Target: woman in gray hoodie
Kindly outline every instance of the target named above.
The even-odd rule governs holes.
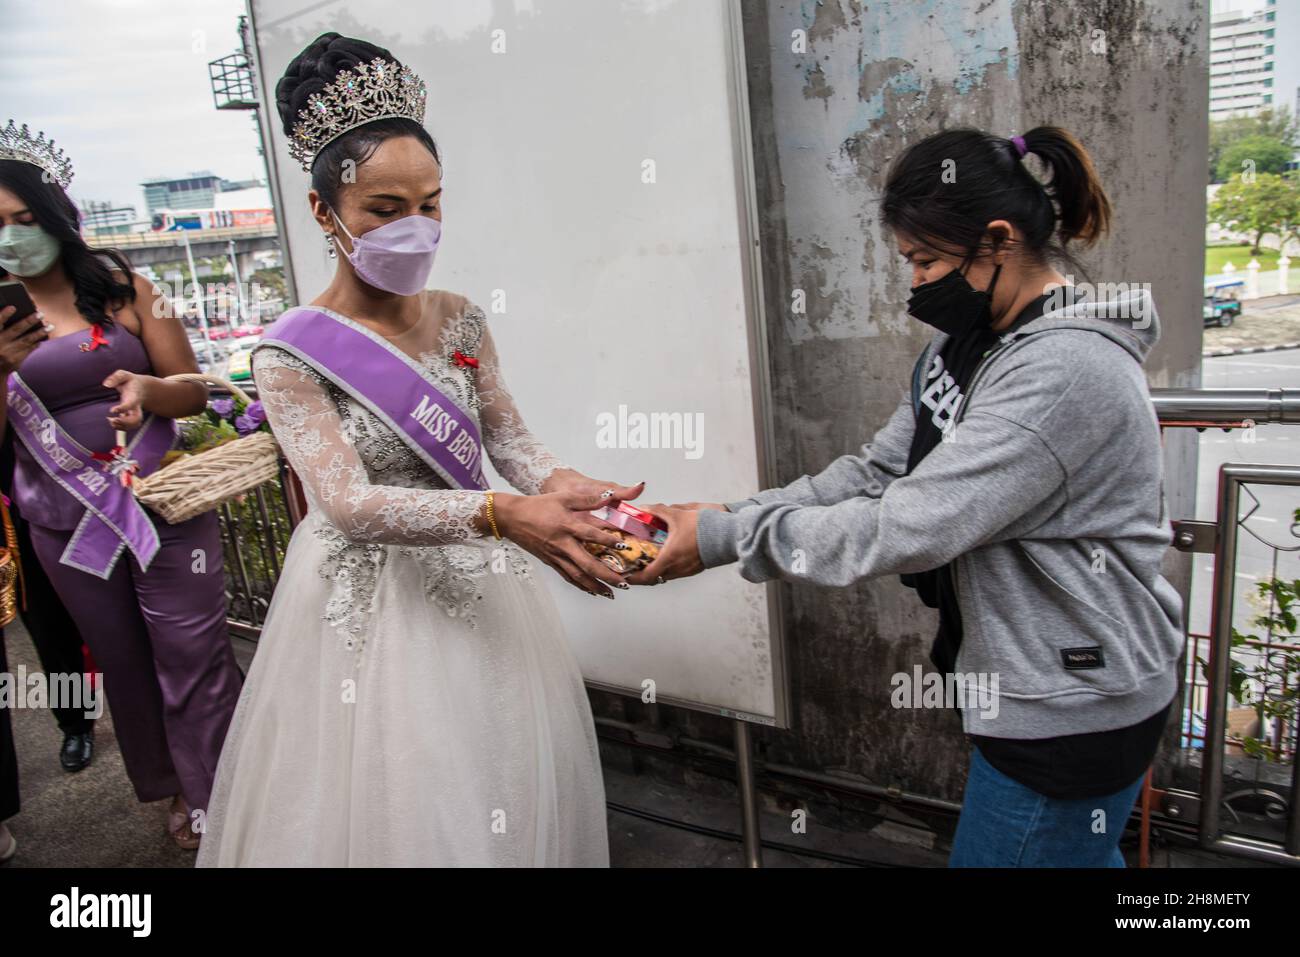
[[[1183,637],[1181,599],[1159,571],[1172,534],[1164,509],[1160,435],[1141,365],[1160,331],[1146,288],[1108,287],[1102,295],[1084,296],[1054,267],[1074,241],[1091,246],[1109,229],[1110,205],[1084,146],[1063,129],[1041,126],[1011,140],[970,129],[946,131],[914,144],[889,173],[881,211],[914,275],[909,314],[939,330],[913,370],[912,388],[883,429],[856,455],[843,455],[820,473],[727,505],[643,506],[669,522],[669,543],[655,564],[627,580],[637,585],[662,582],[733,562],[750,582],[777,579],[840,587],[871,577],[898,574],[941,619],[930,658],[954,687],[982,690],[977,706],[962,708],[963,727],[975,747],[950,863],[954,866],[1125,866],[1117,845],[1175,699]],[[1049,175],[1045,186],[1022,161],[1035,154]]]

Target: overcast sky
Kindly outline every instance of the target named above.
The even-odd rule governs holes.
[[[145,212],[140,182],[155,176],[181,176],[204,168],[231,180],[264,177],[251,112],[215,110],[210,85],[207,62],[238,50],[237,22],[245,7],[243,0],[0,0],[0,29],[4,49],[0,56],[0,127],[11,117],[53,137],[72,160],[75,174],[69,190],[74,198],[134,205],[140,218]]]

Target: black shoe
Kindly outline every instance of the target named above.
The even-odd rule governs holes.
[[[93,756],[93,730],[82,733],[66,735],[60,753],[60,763],[64,770],[71,773],[80,771],[90,764]]]

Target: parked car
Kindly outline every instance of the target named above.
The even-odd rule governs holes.
[[[251,380],[252,376],[251,369],[251,352],[260,340],[260,336],[251,336],[236,341],[230,348],[226,369],[226,378],[234,382]]]
[[[1240,280],[1220,280],[1206,287],[1204,299],[1203,314],[1204,327],[1228,328],[1242,312],[1239,294],[1245,283]]]

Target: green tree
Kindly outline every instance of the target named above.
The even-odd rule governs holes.
[[[1294,157],[1295,148],[1275,138],[1258,135],[1242,139],[1223,149],[1218,170],[1220,181],[1225,182],[1249,170],[1257,174],[1267,173],[1278,174],[1284,173]]]
[[[251,281],[262,291],[264,299],[287,300],[287,285],[284,275],[283,267],[276,266],[259,269],[252,274]]]
[[[1269,232],[1288,236],[1300,221],[1300,184],[1294,176],[1283,176],[1267,173],[1260,173],[1250,179],[1237,177],[1221,186],[1209,209],[1210,221],[1253,234],[1252,254],[1260,254],[1260,239]]]
[[[1242,172],[1240,165],[1229,171],[1229,176],[1219,177],[1220,164],[1224,150],[1247,137],[1261,136],[1275,140],[1293,149],[1300,140],[1300,121],[1287,108],[1263,110],[1256,116],[1232,117],[1210,123],[1209,136],[1209,160],[1208,169],[1210,182],[1223,182],[1233,174]]]

